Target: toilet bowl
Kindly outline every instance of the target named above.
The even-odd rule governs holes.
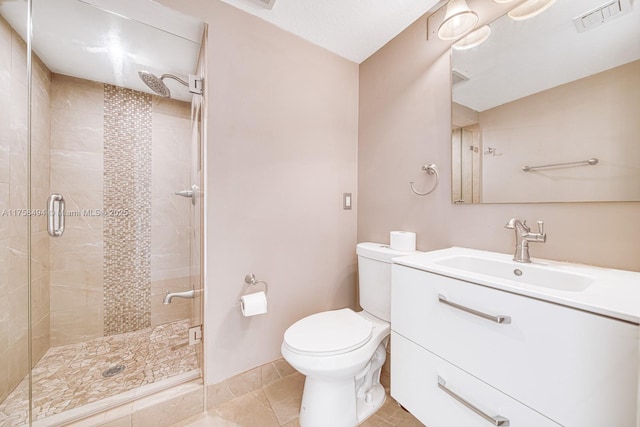
[[[298,321],[286,330],[281,348],[282,355],[291,366],[306,376],[299,419],[300,427],[353,427],[362,422],[380,408],[385,400],[385,390],[379,382],[381,369],[386,357],[386,348],[390,331],[390,305],[391,259],[398,256],[408,255],[412,252],[392,250],[386,245],[374,243],[362,243],[357,245],[359,276],[360,302],[364,310],[357,312],[347,308],[313,314]]]
[[[294,324],[286,331],[281,350],[284,358],[297,370],[306,376],[300,413],[300,425],[304,427],[353,427],[371,415],[385,402],[385,390],[379,382],[380,371],[386,357],[386,346],[390,330],[390,324],[363,311],[357,313],[350,309],[323,312],[309,316]]]

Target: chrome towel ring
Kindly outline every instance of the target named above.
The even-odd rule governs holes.
[[[427,174],[431,175],[435,175],[435,183],[431,189],[425,192],[421,192],[417,191],[414,187],[414,181],[410,182],[410,186],[412,191],[416,194],[420,196],[424,196],[430,194],[435,190],[439,183],[439,177],[436,165],[434,164],[430,164],[428,165],[423,165],[421,168],[422,170],[427,172]]]

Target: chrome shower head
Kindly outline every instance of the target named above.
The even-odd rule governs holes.
[[[139,71],[138,74],[142,81],[153,91],[159,95],[166,98],[170,98],[171,94],[169,89],[163,81],[164,76],[158,77],[150,72],[146,71]]]

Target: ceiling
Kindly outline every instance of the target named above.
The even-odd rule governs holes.
[[[195,73],[204,26],[203,22],[174,11],[151,0],[33,0],[33,50],[52,72],[152,93],[138,78],[137,72],[144,69],[158,75],[166,73],[176,74],[187,81],[187,75]],[[442,0],[276,0],[271,11],[260,4],[262,0],[221,0],[356,63],[361,63]],[[0,0],[0,13],[26,41],[27,0]],[[168,79],[164,81],[169,87],[174,99],[189,101],[192,97],[188,90],[175,81]]]
[[[187,80],[187,75],[195,73],[205,24],[197,19],[179,13],[150,0],[33,0],[34,50],[52,72],[116,85],[152,93],[138,78],[137,71],[146,70],[158,75],[172,72]],[[454,100],[478,111],[640,58],[640,9],[636,3],[631,13],[583,33],[576,32],[571,19],[608,0],[562,0],[538,17],[525,21],[513,21],[504,17],[492,24],[494,31],[490,39],[478,48],[454,55],[455,67],[471,78],[455,87]],[[259,5],[260,0],[221,0],[357,63],[363,61],[421,16],[444,1],[434,0],[276,0],[272,10]],[[26,39],[26,0],[0,0],[0,13]],[[174,98],[189,101],[191,96],[187,89],[173,80],[166,80]]]
[[[490,24],[492,29],[491,37],[477,48],[466,50],[452,50],[452,68],[469,79],[454,85],[453,96],[454,101],[480,112],[541,91],[582,78],[640,59],[640,1],[626,3],[632,7],[629,12],[584,32],[578,32],[572,20],[598,7],[610,2],[610,0],[558,0],[552,7],[537,17],[523,21],[514,21],[505,15]]]
[[[179,13],[149,0],[33,0],[32,6],[33,26],[33,50],[52,72],[133,89],[154,94],[138,77],[138,71],[145,70],[158,75],[173,73],[186,80],[189,74],[195,74],[204,27],[204,23],[196,19]],[[27,3],[23,0],[0,1],[0,13],[26,41]],[[168,78],[165,82],[169,87],[173,98],[189,102],[192,96],[187,88]]]
[[[361,63],[437,4],[439,0],[276,0],[271,10],[259,5],[260,0],[222,0],[222,1],[271,23],[312,43],[322,47],[356,63]]]

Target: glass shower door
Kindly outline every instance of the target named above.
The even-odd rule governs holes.
[[[12,425],[29,420],[29,376],[32,333],[29,320],[40,314],[40,305],[30,311],[29,260],[32,256],[29,242],[33,241],[37,247],[42,223],[30,217],[29,180],[29,92],[29,57],[25,40],[16,31],[27,26],[27,1],[0,2],[0,425]],[[28,398],[17,401],[7,400],[12,393]],[[35,267],[42,266],[46,261],[36,254],[38,261]],[[38,330],[44,326],[45,321],[38,323]],[[34,268],[34,274],[38,275],[39,270]],[[12,26],[10,20],[18,24]]]
[[[178,83],[168,82],[172,98],[157,96],[138,77],[138,70],[185,77],[195,73],[204,23],[177,14],[174,18],[193,26],[192,35],[177,35],[119,11],[104,10],[86,2],[74,0],[32,0],[33,52],[29,56],[25,45],[27,1],[0,2],[0,41],[0,214],[0,297],[0,345],[0,426],[29,425],[29,419],[47,423],[63,423],[69,412],[81,417],[87,407],[95,407],[115,396],[126,401],[142,393],[151,393],[200,376],[199,345],[189,345],[189,327],[202,324],[201,298],[175,298],[166,305],[166,294],[201,289],[200,268],[201,198],[184,198],[175,194],[201,182],[192,150],[200,148],[200,114],[192,114],[192,94]],[[181,55],[167,55],[168,51],[191,55],[191,60],[168,63]],[[143,1],[145,6],[163,8],[156,3]],[[168,10],[153,10],[157,13],[173,14]]]

